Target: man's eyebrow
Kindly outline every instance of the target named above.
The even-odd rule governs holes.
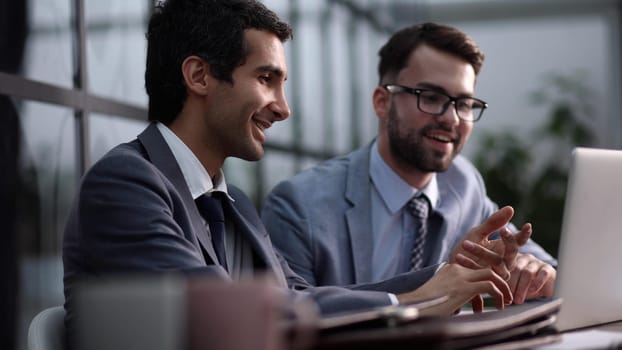
[[[432,83],[422,82],[418,84],[417,85],[418,88],[428,89],[439,92],[443,93],[449,96],[449,94],[447,90],[441,86]],[[462,97],[473,97],[473,95],[471,94],[461,94],[457,96],[452,96],[457,98]]]
[[[432,83],[422,82],[416,85],[417,88],[427,89],[443,93],[447,94],[447,90],[440,86]]]
[[[271,65],[263,65],[265,66],[260,66],[255,69],[255,71],[260,72],[267,72],[275,75],[280,78],[284,78],[284,80],[288,80],[287,79],[283,70],[275,66]]]

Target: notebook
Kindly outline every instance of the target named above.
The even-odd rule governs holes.
[[[566,196],[560,242],[555,296],[563,299],[563,304],[559,313],[556,327],[560,332],[615,321],[622,320],[622,247],[622,151],[587,148],[576,148],[573,152]]]
[[[549,300],[517,305],[493,312],[463,314],[456,316],[424,316],[406,320],[402,317],[396,322],[386,322],[386,315],[380,319],[385,322],[355,323],[348,327],[341,326],[335,329],[323,329],[319,334],[314,348],[319,350],[370,349],[410,349],[414,348],[455,350],[464,349],[520,339],[531,338],[535,335],[548,334],[543,337],[538,337],[538,345],[545,344],[558,340],[558,336],[549,331],[554,323],[561,303],[560,299]]]

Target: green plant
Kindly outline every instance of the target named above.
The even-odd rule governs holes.
[[[592,93],[586,85],[586,77],[583,71],[568,75],[552,73],[545,77],[543,86],[531,94],[530,99],[534,104],[547,107],[547,115],[543,118],[544,122],[523,136],[511,130],[484,133],[475,153],[474,162],[482,174],[490,197],[501,205],[512,205],[516,211],[514,223],[531,222],[534,228],[534,239],[556,257],[561,226],[569,163],[569,155],[574,146],[592,146],[595,138],[590,125],[592,113]]]

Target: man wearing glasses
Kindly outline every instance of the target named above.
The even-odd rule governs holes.
[[[473,124],[481,118],[488,103],[474,97],[474,87],[484,56],[473,40],[465,34],[451,27],[428,23],[403,29],[392,36],[379,53],[379,86],[374,90],[372,100],[378,120],[378,136],[372,143],[345,156],[324,162],[276,186],[267,198],[261,215],[274,243],[295,271],[313,285],[345,285],[375,283],[385,290],[399,291],[402,286],[421,283],[442,268],[444,263],[457,261],[470,268],[482,268],[482,262],[465,250],[474,242],[495,250],[488,238],[466,233],[498,211],[498,206],[488,198],[481,175],[469,161],[459,154],[472,132]],[[521,250],[515,265],[507,276],[515,304],[530,298],[552,295],[555,277],[554,259],[531,239]],[[531,224],[524,224],[520,231],[531,231]],[[510,223],[506,230],[517,231]]]

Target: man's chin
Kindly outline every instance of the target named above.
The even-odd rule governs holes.
[[[258,161],[262,159],[265,152],[263,146],[261,145],[251,151],[251,150],[250,150],[242,155],[238,156],[238,158],[248,161]]]
[[[453,159],[453,157],[435,157],[431,159],[429,159],[426,165],[427,165],[425,171],[430,172],[434,172],[439,173],[447,171]]]

